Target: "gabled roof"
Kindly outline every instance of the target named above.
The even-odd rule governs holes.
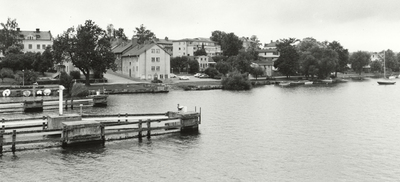
[[[134,45],[133,44],[130,40],[129,42],[124,42],[120,44],[111,51],[114,53],[122,53]]]
[[[28,36],[31,35],[34,37],[34,40],[49,40],[53,39],[52,35],[50,31],[20,31],[19,34],[24,37],[19,37],[26,40]]]
[[[171,55],[171,54],[162,47],[159,45],[155,43],[152,43],[148,44],[139,44],[135,46],[134,46],[129,50],[122,55],[122,57],[137,56],[138,56],[143,53],[147,50],[151,49],[152,47],[157,46],[168,54]]]

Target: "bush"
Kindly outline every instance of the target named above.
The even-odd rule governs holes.
[[[250,90],[252,86],[251,87],[251,83],[248,79],[247,74],[242,74],[236,71],[234,72],[230,72],[227,77],[224,78],[221,83],[222,83],[223,89],[228,90]]]
[[[0,71],[0,77],[2,80],[3,83],[4,78],[14,78],[12,69],[8,68],[2,68]]]
[[[210,67],[208,68],[203,72],[208,75],[212,78],[213,78],[220,73],[218,71],[217,69],[213,67]]]
[[[150,82],[152,83],[163,83],[163,81],[158,79],[155,79]]]
[[[87,88],[84,84],[80,83],[75,83],[72,85],[71,92],[71,96],[74,97],[84,97],[89,95],[89,92]]]
[[[76,71],[78,70],[74,71],[71,71],[70,73],[70,77],[71,75],[72,79],[80,79],[80,75],[81,77],[80,72],[81,71]]]
[[[70,93],[72,84],[72,77],[70,76],[65,72],[61,72],[60,77],[59,84],[64,86],[66,90],[65,93]]]

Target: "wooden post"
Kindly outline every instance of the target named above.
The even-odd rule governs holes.
[[[142,139],[142,120],[139,120],[138,127],[139,131],[138,132],[138,136],[140,142]]]
[[[66,99],[65,102],[65,110],[68,110],[68,99]]]
[[[1,131],[0,132],[0,154],[2,154],[3,148],[3,133],[5,132]]]
[[[126,112],[126,122],[128,122],[128,114]]]
[[[71,99],[71,110],[73,110],[73,99]]]
[[[198,109],[200,109],[199,122],[200,125],[201,123],[201,107]]]
[[[118,112],[118,122],[120,122],[120,114]]]
[[[151,133],[150,126],[150,122],[151,124],[150,119],[148,119],[147,122],[147,138],[150,138]]]
[[[82,116],[82,110],[83,104],[78,105],[80,106],[80,113]]]
[[[101,139],[104,144],[105,141],[105,128],[103,124],[100,125],[101,133]]]
[[[44,121],[42,124],[42,129],[45,130],[46,128],[46,123]]]
[[[16,130],[13,130],[12,139],[12,152],[15,153],[16,149],[15,145],[16,139]]]

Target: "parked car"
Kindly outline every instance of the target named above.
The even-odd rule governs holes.
[[[170,78],[177,78],[177,75],[173,74],[170,74]]]
[[[189,77],[187,76],[181,76],[180,75],[179,80],[189,80]]]
[[[198,77],[200,78],[210,78],[207,74],[203,74]]]
[[[196,73],[194,76],[194,77],[198,77],[202,75],[201,73]]]

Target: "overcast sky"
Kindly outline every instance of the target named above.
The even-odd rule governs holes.
[[[386,49],[390,49],[396,52],[400,52],[400,0],[244,0],[126,0],[70,0],[66,1],[56,0],[37,0],[33,1],[13,0],[0,0],[0,22],[6,23],[8,17],[16,20],[22,30],[34,30],[38,28],[45,31],[50,30],[54,37],[73,26],[84,24],[85,20],[91,19],[105,30],[108,24],[113,24],[115,28],[123,28],[128,38],[132,37],[134,29],[142,24],[156,34],[157,38],[179,39],[201,37],[210,37],[213,30],[220,30],[228,33],[232,32],[241,37],[249,37],[255,34],[263,44],[271,41],[291,37],[301,39],[311,36],[319,41],[338,41],[351,52],[360,50],[377,52]]]

